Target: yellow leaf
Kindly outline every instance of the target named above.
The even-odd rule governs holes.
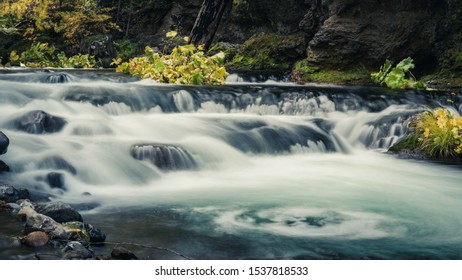
[[[186,43],[189,42],[190,39],[189,36],[185,36],[183,39]]]
[[[168,38],[172,38],[177,36],[178,34],[178,32],[176,31],[170,31],[166,33],[166,37]]]
[[[425,128],[424,137],[427,138],[429,137],[430,133],[430,129],[429,128]]]

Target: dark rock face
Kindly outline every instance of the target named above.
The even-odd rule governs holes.
[[[0,154],[5,154],[9,145],[9,139],[1,130],[0,132]]]
[[[182,170],[193,169],[196,167],[196,163],[190,153],[179,147],[169,145],[147,144],[141,144],[137,145],[132,145],[130,152],[133,158],[140,160],[145,160],[149,161],[160,169],[165,170]]]
[[[299,25],[310,6],[310,1],[287,0],[283,1],[252,0],[250,1],[235,1],[230,13],[224,17],[216,36],[216,41],[224,41],[234,43],[242,43],[255,34],[266,33],[285,35],[290,35],[300,30]]]
[[[49,217],[59,223],[62,223],[74,221],[83,221],[81,215],[68,204],[61,202],[53,202],[41,205],[38,205],[35,210],[40,213]]]
[[[3,184],[0,183],[0,200],[2,200],[6,202],[15,202],[21,199],[27,199],[31,196],[30,195],[29,191],[26,189],[17,189],[11,186]]]
[[[38,134],[53,133],[61,131],[62,129],[67,123],[64,119],[59,117],[53,116],[45,112],[40,110],[35,110],[37,111],[32,111],[17,119],[11,122],[10,125],[12,128],[32,134]]]
[[[318,16],[318,20],[324,20],[310,42],[308,50],[308,60],[329,67],[343,67],[360,63],[367,66],[376,66],[382,64],[385,59],[389,57],[399,59],[409,56],[414,57],[418,65],[431,67],[431,63],[435,63],[437,54],[432,52],[432,48],[437,43],[438,29],[445,17],[446,1],[431,0],[427,1],[401,1],[393,0],[386,3],[372,0],[362,0],[356,1],[345,0],[341,1],[317,1],[315,9],[324,11],[328,13]]]

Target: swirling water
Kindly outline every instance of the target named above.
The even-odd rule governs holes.
[[[13,171],[0,174],[0,181],[27,187],[34,192],[77,205],[94,205],[83,212],[85,220],[103,229],[112,242],[133,242],[171,248],[193,258],[204,259],[291,259],[298,258],[321,259],[460,259],[462,255],[462,175],[460,167],[396,158],[385,151],[406,134],[408,118],[429,107],[444,106],[460,113],[461,96],[440,92],[420,93],[356,87],[302,86],[272,83],[243,83],[239,80],[222,87],[169,86],[137,81],[101,72],[36,72],[0,74],[0,128],[11,140],[8,153],[1,157]],[[33,110],[42,110],[51,115],[65,119],[66,124],[60,131],[43,134],[31,134],[17,129],[14,121]],[[192,168],[169,170],[169,163],[162,168],[149,158],[160,153],[183,157]],[[134,248],[141,258],[173,258],[177,256],[148,249]],[[50,187],[47,177],[50,172],[62,173],[65,190]]]

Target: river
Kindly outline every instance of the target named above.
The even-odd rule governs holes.
[[[385,151],[406,134],[408,118],[427,108],[443,106],[460,113],[462,109],[460,96],[442,92],[404,92],[375,88],[308,85],[303,86],[286,83],[247,83],[235,78],[223,86],[200,86],[160,85],[100,71],[75,72],[31,71],[4,71],[0,76],[0,128],[10,139],[9,152],[0,158],[10,166],[12,172],[0,174],[0,180],[18,186],[26,186],[34,193],[79,206],[85,221],[93,224],[107,233],[107,242],[127,242],[168,248],[195,259],[462,259],[462,174],[460,166],[401,159]],[[65,120],[64,126],[56,132],[39,134],[19,129],[17,119],[36,109]],[[167,251],[128,245],[140,258],[151,259],[182,258]],[[50,172],[59,173],[64,186],[52,189],[46,178]],[[160,154],[174,160],[161,163],[152,158]],[[94,249],[99,252],[110,251],[109,245]]]

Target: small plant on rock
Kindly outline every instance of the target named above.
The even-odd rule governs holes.
[[[425,152],[430,157],[436,159],[460,159],[462,155],[462,117],[454,114],[446,109],[440,108],[432,112],[425,112],[418,115],[414,123],[415,133],[418,140],[418,148]]]
[[[373,73],[371,75],[373,82],[382,85],[386,85],[392,89],[426,89],[425,85],[421,82],[417,80],[411,71],[415,66],[414,62],[412,58],[408,57],[400,62],[393,68],[393,62],[387,59],[384,65],[381,67],[379,72]]]

